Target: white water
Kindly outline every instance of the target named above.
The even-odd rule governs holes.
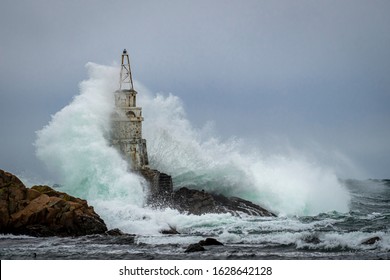
[[[242,197],[262,205],[282,215],[314,215],[322,212],[335,211],[348,212],[349,192],[340,184],[332,169],[311,162],[299,154],[261,156],[260,147],[244,147],[239,139],[223,141],[194,128],[186,117],[180,99],[172,95],[153,95],[136,82],[138,94],[137,104],[143,108],[144,122],[144,137],[147,141],[150,165],[173,176],[177,187],[187,185],[193,187]],[[229,225],[240,223],[240,219],[227,215],[184,216],[173,210],[155,211],[143,207],[145,196],[146,183],[137,175],[128,173],[126,163],[121,158],[117,151],[108,145],[109,117],[113,107],[113,93],[117,88],[119,69],[90,63],[86,65],[91,78],[81,83],[80,92],[71,103],[53,116],[51,122],[37,133],[36,148],[37,156],[46,163],[50,171],[58,175],[65,191],[88,200],[111,228],[117,227],[127,232],[142,234],[154,234],[171,224],[182,230],[202,228],[204,224],[218,228],[220,224]]]

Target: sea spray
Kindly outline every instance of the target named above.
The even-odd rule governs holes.
[[[174,180],[175,188],[185,186],[230,195],[239,196],[260,204],[280,214],[295,215],[314,215],[321,212],[335,211],[348,212],[349,194],[339,182],[331,169],[310,162],[297,154],[262,156],[260,147],[248,147],[238,138],[224,140],[205,134],[203,129],[195,129],[187,118],[181,100],[175,95],[152,94],[136,81],[139,105],[143,107],[144,115],[144,137],[147,141],[150,166],[172,175]],[[142,234],[155,234],[163,228],[173,226],[184,232],[190,232],[221,224],[238,224],[239,219],[228,214],[219,215],[211,214],[200,217],[183,215],[172,209],[155,210],[144,207],[147,185],[144,179],[137,175],[129,172],[126,163],[115,149],[109,145],[110,115],[114,107],[113,93],[117,88],[118,68],[89,63],[87,66],[90,78],[80,84],[80,92],[71,103],[53,116],[49,124],[37,133],[36,147],[37,155],[54,172],[58,174],[65,191],[88,200],[111,228],[118,227],[127,232]],[[219,230],[221,226],[216,226],[215,230]]]
[[[61,182],[65,190],[74,195],[93,201],[103,201],[107,199],[119,199],[133,205],[143,206],[145,181],[137,175],[127,172],[127,165],[116,150],[109,145],[108,138],[110,127],[110,115],[114,107],[113,93],[116,88],[116,82],[117,69],[110,67],[101,66],[88,62],[87,67],[90,78],[80,84],[80,94],[76,96],[70,104],[55,114],[49,124],[37,132],[36,149],[37,156],[46,163],[49,169],[59,175]]]
[[[151,165],[173,176],[176,188],[182,186],[190,186],[194,188],[220,193],[230,196],[238,196],[260,204],[280,214],[295,215],[313,215],[323,212],[334,211],[347,212],[350,199],[348,191],[340,182],[332,169],[308,158],[293,149],[289,153],[281,154],[265,155],[261,153],[261,147],[255,147],[244,144],[244,140],[233,137],[227,140],[222,140],[217,137],[211,137],[209,133],[205,134],[202,129],[195,129],[187,118],[181,100],[171,94],[164,96],[160,94],[154,97],[146,92],[146,94],[140,94],[140,101],[143,105],[145,117],[144,134],[147,139]]]

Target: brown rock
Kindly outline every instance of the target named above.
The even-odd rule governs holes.
[[[2,231],[5,226],[6,225],[7,225],[9,221],[9,217],[8,204],[6,200],[0,199],[0,232]]]
[[[27,189],[27,198],[25,198],[29,201],[32,201],[33,200],[41,195],[41,193],[33,189]]]
[[[48,186],[35,186],[30,189],[26,188],[20,180],[15,176],[0,169],[0,233],[26,234],[37,236],[76,236],[103,233],[107,231],[105,223],[94,211],[93,207],[89,206],[85,200],[73,197],[65,193],[56,191]]]

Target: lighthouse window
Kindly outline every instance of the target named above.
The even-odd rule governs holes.
[[[127,111],[127,116],[131,118],[134,117],[136,117],[135,113],[133,111],[129,111],[128,113]]]

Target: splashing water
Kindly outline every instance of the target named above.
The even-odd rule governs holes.
[[[38,157],[45,162],[50,170],[57,173],[67,191],[87,199],[98,200],[126,198],[129,204],[142,206],[144,198],[144,181],[136,175],[127,172],[127,165],[115,149],[109,146],[107,138],[110,128],[110,115],[114,107],[112,95],[115,89],[114,69],[90,63],[86,65],[89,71],[90,79],[81,83],[81,94],[75,97],[71,103],[53,116],[51,122],[41,130],[37,132],[36,149]]]
[[[152,165],[161,170],[173,176],[176,187],[185,186],[212,191],[232,196],[238,196],[260,204],[280,214],[297,215],[313,215],[323,212],[334,211],[347,212],[350,196],[348,192],[331,169],[312,163],[302,155],[292,152],[288,155],[279,155],[265,156],[260,154],[260,149],[246,145],[239,139],[234,138],[226,141],[222,141],[215,137],[211,137],[202,130],[195,130],[186,117],[183,107],[179,98],[172,95],[165,97],[161,95],[151,98],[149,94],[141,94],[145,117],[145,135],[148,142],[148,150]]]
[[[143,108],[145,118],[144,125],[144,137],[147,141],[150,166],[172,175],[175,187],[186,186],[241,197],[262,205],[280,214],[293,215],[314,215],[322,212],[335,211],[348,212],[349,194],[331,170],[312,163],[300,155],[277,155],[265,157],[261,155],[258,148],[245,146],[239,138],[225,141],[205,135],[204,131],[195,129],[186,117],[180,99],[173,95],[152,95],[141,84],[135,83],[138,90],[138,105]],[[118,68],[88,63],[87,67],[90,78],[81,83],[79,95],[75,97],[71,103],[55,114],[49,124],[37,132],[36,149],[37,156],[46,163],[49,169],[59,175],[63,189],[73,195],[87,199],[107,223],[109,227],[118,227],[128,232],[139,233],[155,233],[168,224],[183,228],[200,226],[205,222],[219,224],[222,217],[225,222],[237,222],[237,218],[226,215],[185,216],[172,209],[156,211],[144,207],[146,183],[144,179],[127,171],[127,165],[116,150],[109,145],[107,138],[110,128],[110,115],[114,107],[113,93],[117,88]]]

